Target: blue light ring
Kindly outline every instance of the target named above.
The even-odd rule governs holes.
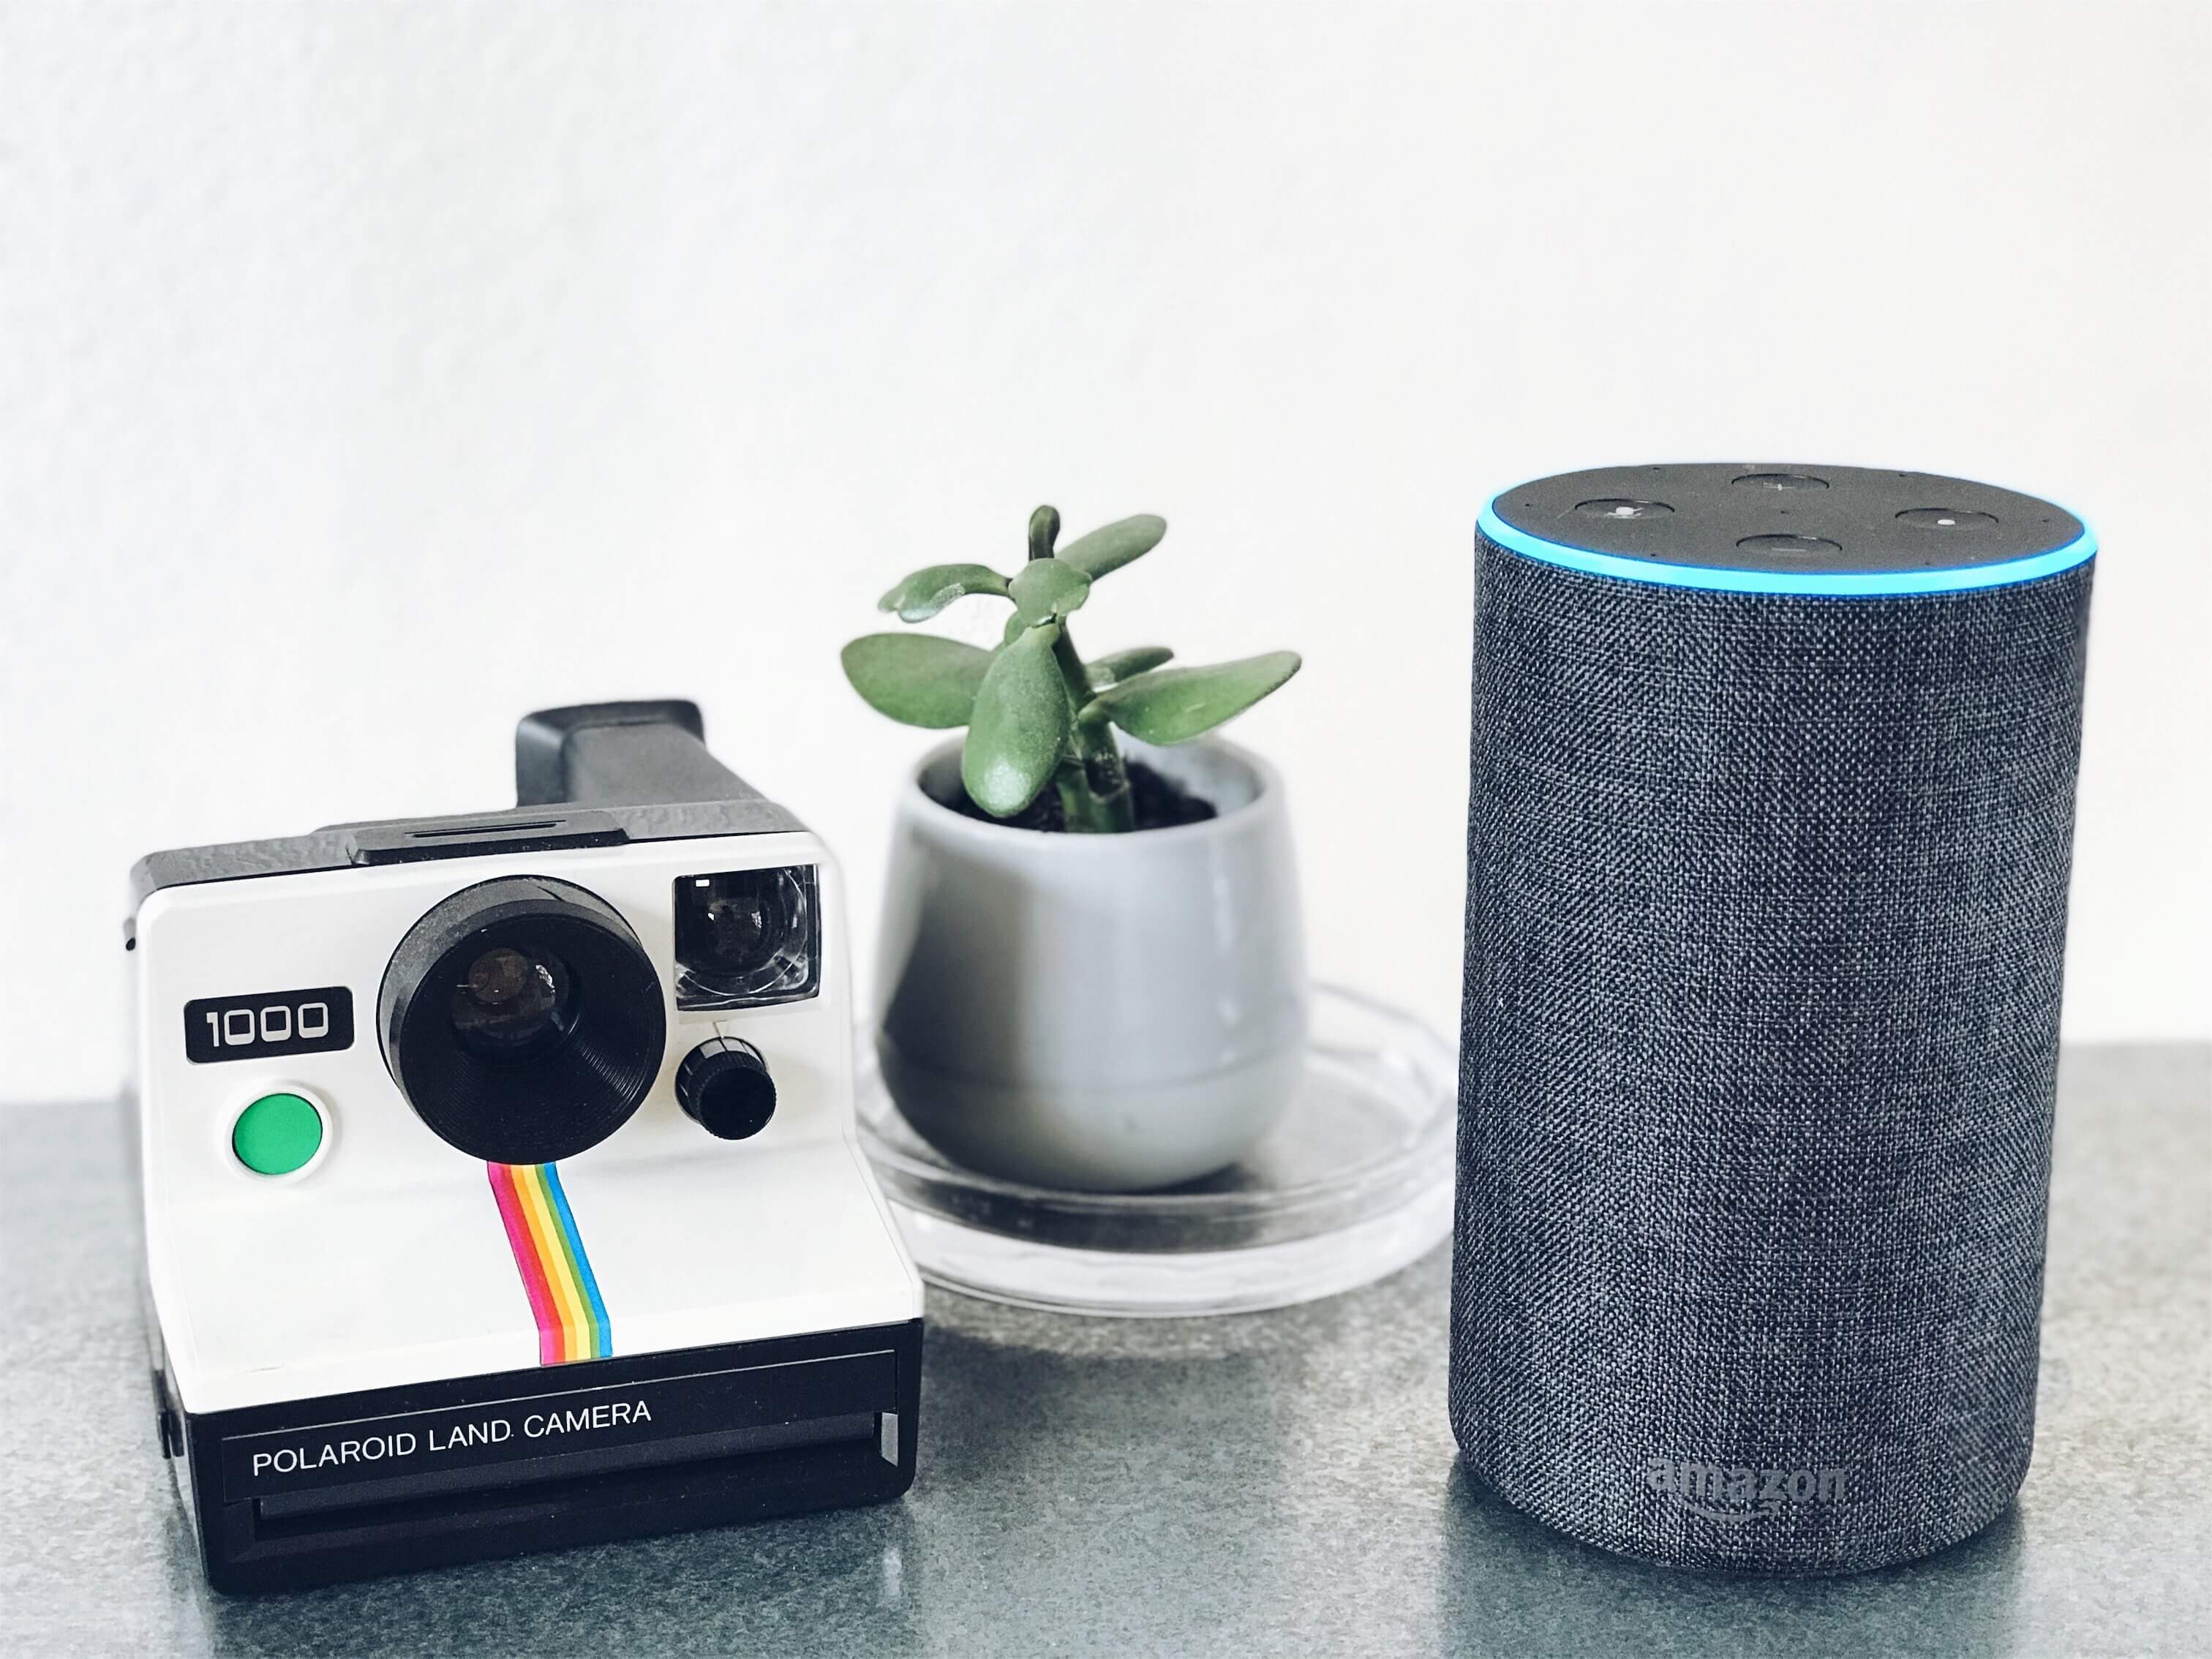
[[[2099,550],[2087,522],[2077,538],[2051,551],[1981,566],[1882,572],[1777,572],[1697,566],[1642,560],[1569,546],[1524,532],[1505,522],[1496,511],[1494,496],[1480,511],[1478,528],[1487,539],[1515,553],[1587,574],[1647,584],[1736,592],[1837,597],[1886,597],[1970,591],[2032,581],[2067,570],[2094,558]]]

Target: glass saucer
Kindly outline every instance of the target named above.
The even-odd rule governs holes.
[[[1244,1160],[1204,1179],[1161,1191],[1134,1194],[1064,1192],[998,1179],[957,1167],[919,1137],[888,1098],[864,1035],[855,1073],[860,1138],[916,1263],[928,1281],[966,1294],[1031,1308],[1124,1316],[1173,1316],[1255,1310],[1313,1300],[1368,1284],[1425,1255],[1450,1230],[1456,1054],[1438,1035],[1408,1014],[1340,988],[1314,989],[1308,1064],[1280,1121]]]

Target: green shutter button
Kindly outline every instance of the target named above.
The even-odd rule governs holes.
[[[235,1121],[231,1139],[234,1154],[246,1167],[264,1176],[280,1176],[295,1172],[312,1160],[321,1145],[325,1127],[319,1113],[311,1102],[296,1093],[279,1092],[261,1097],[246,1106]]]

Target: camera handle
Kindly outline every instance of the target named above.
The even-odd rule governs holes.
[[[517,805],[641,805],[763,799],[760,793],[716,760],[705,744],[702,712],[691,701],[667,700],[598,703],[537,711],[523,717],[515,732]]]

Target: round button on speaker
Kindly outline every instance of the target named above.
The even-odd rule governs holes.
[[[717,1138],[733,1140],[746,1139],[762,1131],[774,1115],[777,1088],[758,1050],[739,1039],[716,1036],[695,1047],[679,1065],[674,1085],[678,1102],[684,1112]]]
[[[1618,521],[1670,516],[1674,509],[1665,502],[1639,498],[1600,497],[1583,501],[1576,504],[1575,511],[1584,517]]]
[[[1743,550],[1772,556],[1824,556],[1839,554],[1844,551],[1842,545],[1832,539],[1810,536],[1776,533],[1741,538],[1736,545]]]
[[[1925,507],[1905,509],[1894,515],[1899,522],[1931,529],[1946,530],[1985,529],[1996,526],[2001,520],[1990,514],[1942,507]]]
[[[1781,471],[1755,471],[1737,476],[1732,482],[1738,488],[1758,489],[1783,493],[1825,489],[1829,487],[1826,479],[1814,475]]]

